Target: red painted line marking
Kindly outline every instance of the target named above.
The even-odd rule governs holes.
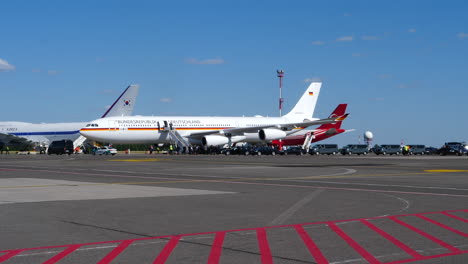
[[[391,216],[392,217],[388,217],[388,218],[401,225],[419,234],[436,243],[446,248],[452,252],[460,252],[461,250],[437,238],[413,226],[406,223],[399,219],[395,217]]]
[[[108,263],[112,261],[110,256],[117,256],[131,244],[131,242],[152,240],[165,238],[170,240],[155,260],[154,263],[164,263],[168,258],[182,237],[205,235],[215,235],[213,243],[221,246],[216,249],[212,248],[215,252],[219,249],[219,253],[210,253],[213,263],[218,263],[222,252],[221,233],[235,232],[250,231],[256,231],[260,250],[262,263],[273,263],[271,252],[267,238],[266,230],[272,228],[281,228],[294,227],[305,243],[310,251],[314,250],[314,244],[316,248],[315,255],[311,253],[319,264],[323,264],[328,263],[325,257],[321,258],[318,248],[309,236],[307,232],[301,232],[305,225],[309,225],[328,224],[332,229],[334,225],[341,236],[348,244],[353,243],[362,253],[367,252],[371,258],[372,256],[355,241],[336,226],[336,223],[340,223],[356,221],[363,222],[374,219],[390,219],[410,229],[443,246],[452,251],[448,253],[430,256],[423,256],[417,259],[415,253],[413,258],[386,263],[396,264],[431,259],[468,253],[468,250],[463,251],[452,246],[398,219],[397,217],[439,214],[450,216],[455,216],[449,213],[460,212],[468,212],[467,208],[460,210],[450,210],[438,212],[431,212],[411,214],[352,219],[308,223],[304,224],[284,225],[259,228],[249,228],[212,232],[203,232],[179,235],[177,236],[162,236],[146,238],[140,238],[129,240],[118,240],[102,242],[96,242],[72,245],[51,246],[11,250],[6,250],[0,251],[0,263],[12,258],[21,252],[44,249],[55,249],[62,248],[65,250],[44,263],[48,264],[55,263],[77,249],[84,246],[111,244],[119,244],[113,251],[103,258],[99,264]],[[385,235],[384,236],[381,230],[380,234],[393,242],[397,241]],[[413,250],[408,247],[407,252]],[[399,246],[404,247],[402,242]],[[380,262],[370,262],[374,264]],[[456,216],[452,218],[460,218]],[[107,258],[108,262],[104,262]],[[344,235],[348,240],[343,237]]]
[[[258,228],[257,230],[256,228],[257,234],[258,244],[259,246],[261,257],[262,264],[273,264],[273,261],[270,248],[268,242],[267,238],[266,229],[264,228]]]
[[[328,226],[344,240],[357,252],[369,262],[369,263],[374,264],[379,264],[382,263],[378,260],[371,254],[360,245],[342,230],[334,223],[330,223]]]
[[[299,224],[303,226],[306,225],[314,225],[334,223],[342,223],[346,222],[359,221],[363,219],[367,220],[380,219],[386,219],[392,217],[400,217],[421,215],[432,214],[437,214],[445,212],[468,212],[468,209],[462,209],[458,210],[450,210],[438,212],[431,212],[411,214],[405,214],[390,216],[382,216],[363,218],[359,218],[342,220],[326,221],[309,223],[305,223]],[[182,237],[190,236],[205,235],[214,234],[218,232],[232,232],[253,231],[258,229],[258,226],[253,228],[248,228],[228,230],[218,231],[213,231],[194,233],[185,234],[179,235]],[[59,248],[63,248],[68,247],[76,245],[74,244],[68,245],[46,246],[42,247],[28,248],[20,249],[24,251],[47,249]],[[121,243],[127,240],[115,240],[111,241],[95,242],[79,244],[81,246],[99,245],[104,244],[117,243]],[[141,241],[157,239],[166,238],[170,238],[174,237],[170,235],[161,236],[144,238],[139,238],[133,240],[135,241]],[[266,229],[277,228],[283,228],[293,227],[298,224],[293,225],[283,225],[262,227]],[[11,249],[7,250],[0,251],[0,253],[7,253],[12,251]]]
[[[219,263],[220,258],[221,254],[223,248],[222,247],[225,237],[226,232],[217,232],[215,236],[214,240],[209,257],[207,264],[215,264]]]
[[[135,241],[133,240],[126,240],[121,243],[113,250],[97,263],[98,264],[107,264],[109,263],[113,260],[123,251],[131,244]]]
[[[329,262],[322,253],[316,244],[310,237],[308,234],[301,225],[298,225],[294,226],[297,232],[300,236],[304,243],[315,260],[316,264],[328,264]]]
[[[460,221],[462,221],[466,223],[468,223],[468,220],[464,218],[451,214],[447,212],[441,212],[441,214],[445,215],[452,218],[456,219]]]
[[[45,264],[52,264],[56,263],[67,256],[68,255],[75,251],[77,249],[81,247],[81,245],[73,245],[75,246],[71,246],[64,250],[60,253],[56,255],[48,260],[42,263]]]
[[[468,253],[468,250],[464,251],[457,252],[441,254],[437,255],[429,256],[424,256],[423,258],[415,260],[416,259],[401,260],[390,262],[384,263],[387,264],[399,264],[412,262],[417,261],[428,260],[445,257],[459,255]]]
[[[438,226],[448,230],[461,236],[468,237],[468,234],[451,227],[441,223],[435,220],[434,220],[422,215],[418,215],[416,216],[431,223]]]
[[[174,249],[177,245],[181,237],[182,236],[173,236],[169,242],[168,242],[164,248],[160,253],[156,259],[154,260],[153,264],[164,264]]]
[[[404,251],[411,256],[413,256],[416,260],[422,258],[423,256],[411,248],[407,245],[403,243],[399,240],[376,226],[368,221],[366,220],[361,220],[361,222],[391,242]]]
[[[13,251],[9,251],[5,254],[1,256],[0,257],[0,263],[10,259],[11,258],[15,256],[25,250],[11,250]]]

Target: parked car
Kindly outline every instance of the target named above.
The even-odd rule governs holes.
[[[61,140],[59,141],[53,141],[49,146],[47,150],[47,154],[49,155],[54,154],[60,155],[65,154],[71,155],[74,151],[73,144],[73,141],[69,140]]]
[[[96,155],[113,155],[117,154],[117,150],[114,148],[108,146],[104,146],[102,147],[97,149],[94,153]]]
[[[252,149],[250,152],[251,155],[276,155],[281,153],[276,149],[276,148],[268,146],[260,146],[262,147],[257,147]]]
[[[341,150],[341,154],[346,155],[350,155],[354,154],[361,155],[367,155],[369,152],[368,146],[364,144],[351,144],[344,146]]]
[[[424,155],[426,150],[426,149],[425,145],[408,145],[409,147],[409,154],[412,155]]]
[[[435,155],[439,154],[438,149],[433,147],[426,147],[425,150],[425,155]]]
[[[252,149],[253,148],[243,146],[241,147],[226,148],[222,150],[221,149],[221,154],[230,155],[248,155],[251,153]]]
[[[317,155],[324,154],[331,155],[335,155],[338,153],[339,153],[338,145],[336,144],[319,144],[312,146],[309,150],[309,152],[312,156],[313,154]]]
[[[439,154],[444,156],[447,155],[459,155],[459,156],[463,155],[467,155],[468,151],[465,144],[460,142],[447,142],[438,150]]]
[[[281,151],[281,154],[284,155],[303,155],[307,153],[307,151],[303,149],[299,146],[290,146],[285,150]]]
[[[375,148],[373,152],[377,155],[383,154],[381,155],[388,155],[386,154],[393,155],[400,155],[402,152],[402,148],[400,145],[396,145],[384,144],[385,145],[380,145],[380,146]]]

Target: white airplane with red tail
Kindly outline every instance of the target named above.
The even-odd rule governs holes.
[[[272,141],[272,145],[277,146],[281,149],[284,146],[298,145],[302,145],[304,149],[308,149],[311,143],[312,143],[327,139],[342,133],[354,131],[354,129],[350,129],[346,130],[341,128],[342,121],[332,123],[324,124],[317,128],[312,130],[304,130],[298,133],[292,135],[280,140],[276,140]],[[330,115],[328,118],[335,118],[344,115],[346,111],[347,104],[339,104],[336,108]]]

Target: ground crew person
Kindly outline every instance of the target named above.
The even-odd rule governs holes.
[[[403,151],[405,155],[409,155],[409,150],[411,148],[407,145],[406,144],[403,148]]]
[[[172,155],[173,153],[173,146],[174,145],[170,144],[169,149],[169,154]]]

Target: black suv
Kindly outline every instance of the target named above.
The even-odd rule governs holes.
[[[303,155],[307,153],[307,151],[303,149],[299,146],[290,146],[285,150],[280,153],[280,154],[285,155]]]
[[[447,155],[456,155],[460,156],[465,155],[468,153],[468,151],[465,144],[458,142],[448,142],[444,144],[445,145],[438,150],[439,154],[444,156]]]
[[[264,155],[274,155],[279,154],[279,152],[276,148],[268,146],[260,146],[262,147],[253,148],[250,152],[251,155],[259,155],[257,156]]]
[[[49,146],[48,151],[47,149],[47,154],[55,154],[59,155],[66,154],[70,155],[71,154],[74,152],[73,141],[69,140],[62,140],[58,141],[53,141]]]
[[[237,146],[232,148],[228,148],[221,150],[221,154],[230,155],[248,155],[250,154],[252,150],[250,147],[243,146],[237,147]]]

